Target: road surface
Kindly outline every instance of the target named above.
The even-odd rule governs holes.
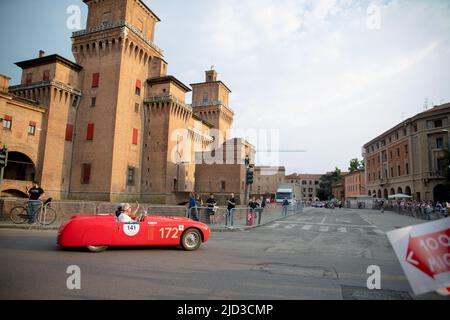
[[[333,210],[307,208],[304,213],[275,221],[261,227],[241,232],[222,232],[212,233],[210,241],[194,252],[187,252],[177,249],[157,248],[113,249],[97,254],[82,251],[65,251],[55,246],[56,231],[0,230],[0,299],[214,299],[253,299],[257,300],[300,299],[433,299],[441,297],[435,293],[415,298],[384,232],[389,229],[389,212],[384,219],[377,211],[337,209]],[[81,273],[81,290],[69,290],[66,285],[67,268],[72,265],[80,266]],[[368,276],[367,268],[372,265],[380,266],[382,290],[368,290],[366,284]],[[397,227],[410,224],[412,218],[391,216]],[[413,223],[424,222],[414,219]]]

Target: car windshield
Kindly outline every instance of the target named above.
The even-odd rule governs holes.
[[[276,196],[277,199],[282,199],[286,198],[288,199],[292,199],[292,194],[290,193],[286,193],[280,192],[282,193],[277,193]]]

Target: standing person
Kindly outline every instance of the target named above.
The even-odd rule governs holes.
[[[39,200],[45,193],[43,189],[39,186],[38,182],[33,182],[33,185],[31,189],[26,188],[27,193],[29,197],[28,206],[28,213],[30,217],[28,223],[32,224],[36,222],[36,217],[40,209],[41,205],[41,201]]]
[[[289,204],[289,202],[287,198],[288,197],[285,197],[282,204],[282,214],[283,216],[287,216],[287,212]]]
[[[217,202],[216,202],[214,194],[211,193],[209,198],[207,200],[208,211],[207,211],[210,217],[212,216],[214,218],[215,213],[216,209]]]
[[[381,200],[380,207],[381,214],[382,213],[384,213],[384,200]]]
[[[255,200],[255,197],[254,197],[250,199],[248,205],[249,209],[248,220],[248,225],[251,226],[253,225],[254,217],[254,212],[257,206],[257,204]]]
[[[199,221],[198,212],[198,205],[197,200],[194,194],[192,193],[190,193],[190,195],[188,205],[188,209],[189,217],[195,221]]]
[[[228,205],[227,206],[226,225],[224,226],[233,228],[234,222],[234,211],[236,206],[236,202],[233,192],[232,194],[231,192],[230,197],[227,201]]]
[[[261,221],[262,215],[267,203],[267,200],[265,196],[260,198],[262,199],[261,201],[261,205],[259,210],[258,221],[258,225],[262,224],[261,223]]]

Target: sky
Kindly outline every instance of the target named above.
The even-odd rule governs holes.
[[[260,150],[278,150],[269,154],[261,153],[257,160],[260,165],[284,165],[287,172],[324,173],[338,167],[345,171],[352,158],[361,158],[362,146],[373,138],[406,119],[435,105],[450,102],[450,0],[401,0],[369,1],[345,0],[143,0],[163,20],[157,25],[155,43],[164,50],[170,73],[186,84],[204,81],[204,72],[213,66],[222,81],[232,90],[230,104],[235,113],[233,135],[246,137]],[[85,27],[87,7],[81,0],[0,1],[0,35],[2,42],[0,53],[0,73],[12,77],[11,84],[19,83],[20,69],[13,63],[36,57],[41,48],[48,54],[57,53],[72,60],[70,35],[73,31],[66,24],[71,15],[67,10],[74,5],[81,9],[81,30]]]

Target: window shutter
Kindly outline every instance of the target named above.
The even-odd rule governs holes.
[[[36,126],[36,122],[32,121],[30,121],[29,124],[29,126],[34,126],[35,127]]]
[[[100,74],[98,73],[94,73],[92,77],[92,88],[97,88],[99,86],[99,82]]]
[[[87,135],[86,139],[89,140],[93,140],[94,134],[94,125],[95,124],[92,123],[88,124],[87,131]]]
[[[133,127],[133,132],[132,143],[133,145],[137,145],[138,143],[138,129],[134,128]]]
[[[49,70],[45,70],[43,73],[43,81],[48,81],[50,77],[50,72]]]
[[[5,115],[4,120],[8,121],[12,121],[13,118],[11,117],[13,116]]]
[[[68,141],[72,141],[73,139],[73,125],[67,124],[66,127],[65,140]]]
[[[30,73],[26,75],[25,83],[27,84],[31,84],[32,82],[32,73]]]
[[[141,80],[136,80],[136,88],[142,89],[141,88],[142,85]]]

